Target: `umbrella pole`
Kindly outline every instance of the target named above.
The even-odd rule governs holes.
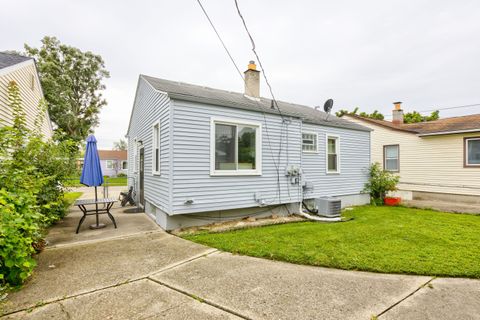
[[[97,186],[95,186],[95,198],[96,214],[96,226],[98,229],[99,225],[98,208],[98,202],[97,204],[98,200],[97,191]]]

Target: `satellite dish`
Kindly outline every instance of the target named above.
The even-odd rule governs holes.
[[[325,120],[328,121],[328,118],[332,109],[333,105],[333,99],[329,99],[325,102],[324,106],[324,110],[327,114],[327,115]]]
[[[325,102],[324,106],[324,110],[326,113],[330,113],[332,109],[333,105],[333,99],[329,99]]]

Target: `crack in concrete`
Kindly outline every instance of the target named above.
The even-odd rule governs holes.
[[[404,301],[411,297],[416,293],[428,285],[434,280],[437,278],[435,277],[433,277],[410,293],[403,298],[393,304],[381,312],[377,315],[375,315],[379,318],[395,307],[402,303]]]
[[[68,311],[66,310],[64,305],[60,302],[58,302],[59,305],[63,313],[65,313],[67,317],[67,319],[71,319],[71,317]]]
[[[147,279],[151,281],[163,286],[180,293],[198,301],[205,303],[211,306],[241,318],[247,320],[253,320],[253,319],[249,317],[239,313],[231,309],[218,304],[208,299],[203,298],[192,293],[190,293],[182,289],[173,286],[156,279],[150,278]]]
[[[28,310],[32,310],[38,308],[51,304],[56,303],[78,297],[94,293],[108,289],[125,285],[131,283],[143,280],[151,280],[150,277],[159,273],[173,269],[177,267],[182,266],[189,263],[201,258],[205,257],[211,254],[218,252],[218,249],[210,249],[210,250],[187,259],[182,260],[174,264],[165,267],[161,269],[140,277],[123,281],[118,283],[95,289],[78,293],[73,295],[64,296],[64,297],[43,302],[41,306],[35,305],[26,307],[0,315],[0,318],[3,318],[7,316]]]

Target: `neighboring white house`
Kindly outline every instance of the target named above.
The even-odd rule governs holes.
[[[341,198],[343,206],[369,203],[369,195],[362,192],[368,177],[367,169],[370,162],[370,129],[305,106],[267,99],[259,96],[259,72],[252,61],[245,73],[245,93],[232,92],[140,75],[128,131],[129,185],[135,187],[139,204],[166,230],[247,216],[262,216],[271,215],[273,209],[278,215],[299,212],[302,200],[326,196]]]
[[[446,118],[427,122],[408,124],[403,124],[403,113],[400,103],[396,103],[392,122],[365,118],[359,116],[345,115],[346,119],[371,128],[371,161],[381,163],[384,169],[397,173],[400,177],[399,189],[404,192],[399,193],[406,199],[446,199],[467,202],[480,202],[480,114]]]
[[[43,96],[42,90],[34,59],[14,54],[0,52],[0,126],[11,125],[13,118],[11,109],[8,100],[8,86],[11,81],[15,81],[19,87],[22,101],[22,105],[26,114],[26,124],[29,129],[34,129],[34,124],[39,115],[40,110],[39,103]],[[52,127],[48,113],[46,112],[41,128],[41,131],[46,138],[50,138],[53,133]]]

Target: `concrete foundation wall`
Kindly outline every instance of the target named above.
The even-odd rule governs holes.
[[[270,216],[274,214],[278,216],[286,216],[290,214],[298,213],[300,209],[300,203],[292,203],[283,205],[260,207],[243,208],[228,210],[223,210],[177,215],[169,215],[164,211],[158,208],[146,200],[145,209],[145,213],[155,220],[157,224],[167,231],[186,227],[207,225],[218,222],[241,219],[247,217],[261,218]],[[369,204],[370,198],[368,194],[355,194],[353,195],[347,195],[336,197],[342,199],[342,208],[359,205]]]

